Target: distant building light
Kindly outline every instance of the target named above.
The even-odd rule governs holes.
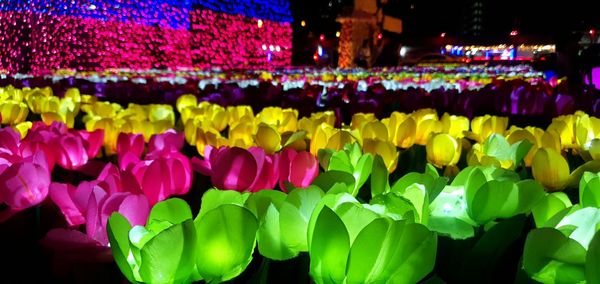
[[[445,38],[446,34],[447,33],[443,32],[440,34],[440,37]]]
[[[336,32],[336,37],[339,38],[341,36],[341,32],[339,31]]]
[[[301,26],[304,27],[306,26],[306,23],[303,19],[301,22]]]
[[[262,28],[264,23],[263,22],[260,18],[257,22],[257,24],[258,28]]]
[[[517,30],[513,30],[510,32],[510,36],[517,36],[518,35],[518,31]]]
[[[593,36],[596,32],[594,29],[590,29],[589,32],[589,34]]]
[[[267,48],[266,44],[263,44],[262,46],[262,50],[265,51],[267,50]]]
[[[321,34],[319,38],[320,38],[321,41],[324,41],[325,39],[325,35],[323,34]]]
[[[383,34],[381,33],[380,32],[377,36],[377,39],[380,40],[383,38]]]

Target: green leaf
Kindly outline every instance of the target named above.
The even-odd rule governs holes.
[[[563,210],[572,206],[571,202],[566,194],[562,192],[553,192],[555,193],[548,194],[542,198],[533,206],[532,211],[535,223],[538,228],[543,226],[555,215],[559,212]]]
[[[109,217],[107,228],[107,233],[112,253],[116,263],[121,271],[129,282],[135,283],[142,280],[134,278],[132,268],[127,259],[130,251],[129,236],[129,232],[132,228],[128,220],[122,215],[116,212]]]
[[[352,165],[350,161],[350,158],[346,152],[342,150],[335,152],[331,155],[331,156],[327,170],[327,171],[331,171],[333,170],[345,172],[351,174],[353,173],[353,169]]]
[[[147,223],[147,226],[151,225],[156,222],[168,222],[171,224],[178,224],[193,218],[190,207],[184,200],[177,198],[171,198],[164,201],[160,202],[153,206],[149,215]]]
[[[243,194],[237,191],[231,190],[221,190],[212,188],[205,192],[202,197],[202,202],[199,213],[196,219],[200,218],[204,215],[209,211],[216,208],[221,205],[228,204],[232,204],[236,205],[243,206],[250,195],[251,194],[245,193]]]
[[[286,260],[297,256],[299,252],[288,248],[282,240],[282,234],[283,232],[280,228],[280,214],[272,202],[268,207],[268,208],[258,229],[257,239],[259,252],[265,257],[276,260]]]
[[[526,272],[535,280],[545,283],[578,283],[585,280],[584,271],[584,266],[586,259],[586,251],[579,243],[574,240],[569,238],[559,231],[553,228],[541,228],[533,230],[529,233],[526,240],[523,258],[523,266]]]
[[[328,192],[336,183],[342,183],[346,185],[346,192],[350,193],[353,190],[355,181],[353,176],[348,173],[340,171],[328,171],[318,175],[315,179],[312,184],[317,186],[323,190],[324,192]]]
[[[596,174],[594,174],[589,172],[585,172],[580,182],[579,189],[579,194],[580,202],[583,207],[600,207],[600,177]]]
[[[479,190],[483,185],[487,183],[487,179],[483,171],[479,168],[474,168],[470,173],[470,174],[466,180],[464,185],[467,204],[473,204],[476,195]],[[473,210],[470,207],[469,210]]]
[[[335,212],[339,218],[343,221],[346,228],[348,232],[350,238],[350,242],[352,243],[361,230],[371,222],[380,216],[376,213],[364,207],[360,204],[352,203],[344,203],[336,207]]]
[[[567,187],[568,188],[573,188],[577,187],[580,182],[581,179],[585,172],[600,172],[600,160],[595,160],[587,162],[586,163],[580,166],[570,173],[569,177],[569,181]]]
[[[483,143],[483,152],[485,155],[494,157],[500,160],[511,160],[510,144],[507,141],[502,135],[496,134],[491,134]]]
[[[353,175],[355,178],[356,182],[354,190],[352,193],[355,197],[358,193],[358,192],[367,180],[370,175],[372,171],[373,165],[373,156],[367,153],[360,157],[354,167]]]
[[[342,193],[334,194],[328,193],[323,196],[321,200],[314,209],[312,213],[308,224],[307,233],[307,242],[310,246],[311,239],[314,234],[315,225],[318,217],[324,207],[328,207],[333,210],[336,210],[339,206],[343,204],[348,203],[360,204],[357,199],[348,193]]]
[[[196,255],[196,263],[198,271],[203,278],[210,282],[215,282],[226,281],[235,277],[242,273],[251,261],[255,243],[256,235],[258,228],[258,222],[252,211],[237,205],[225,204],[207,212],[203,217],[194,221],[197,233],[198,247]]]
[[[310,266],[310,274],[316,283],[341,283],[344,281],[347,261],[350,248],[350,239],[348,233],[344,224],[334,211],[328,207],[324,207],[320,212],[316,220],[314,231],[309,244]]]
[[[516,211],[512,214],[516,215],[517,214],[530,213],[533,207],[544,198],[546,194],[543,186],[538,182],[534,180],[524,180],[516,183],[518,192],[518,205]]]
[[[427,162],[425,169],[425,174],[426,174],[435,178],[439,178],[440,176],[438,170],[432,164],[428,163]]]
[[[194,255],[196,243],[196,237],[193,222],[191,218],[181,223],[172,226],[156,235],[144,245],[140,252],[141,256],[141,260],[140,275],[145,282],[150,283],[160,283],[179,282],[187,279],[190,275],[194,267]]]
[[[372,168],[371,179],[371,194],[373,197],[378,195],[389,191],[390,187],[388,181],[388,174],[389,176],[388,170],[381,156],[377,155],[374,159]]]
[[[600,283],[600,233],[597,232],[594,237],[590,243],[587,254],[586,258],[585,271],[585,276],[588,283]]]
[[[514,162],[514,167],[516,167],[521,164],[521,163],[524,158],[529,152],[533,145],[529,140],[522,140],[510,146],[510,150],[512,158]]]
[[[588,207],[576,211],[564,217],[555,227],[562,232],[564,227],[568,230],[570,238],[580,243],[583,247],[587,249],[600,224],[600,209],[596,208]]]
[[[393,218],[394,215],[399,216],[403,219],[411,222],[415,222],[418,215],[417,210],[413,204],[409,200],[394,193],[390,192],[391,193],[386,193],[376,196],[371,200],[370,204],[375,205],[380,205],[384,206],[385,210],[385,215],[389,216]]]
[[[413,223],[404,225],[404,230],[402,236],[399,241],[392,241],[391,245],[392,247],[391,251],[396,255],[392,258],[396,261],[390,262],[389,267],[393,273],[387,283],[415,283],[421,280],[433,270],[435,264],[437,248],[437,234],[430,232],[424,225]],[[395,222],[396,226],[401,226],[399,222]],[[397,233],[390,232],[390,235],[397,235]]]
[[[273,204],[278,210],[288,196],[284,193],[276,190],[261,190],[250,195],[247,200],[244,207],[250,210],[258,218],[259,224],[262,223],[265,216],[270,205]]]
[[[416,210],[417,216],[416,222],[426,225],[428,221],[430,213],[429,210],[429,200],[428,193],[424,185],[418,184],[412,184],[405,189],[402,196],[410,201],[414,206]]]
[[[294,190],[289,193],[285,202],[281,205],[279,219],[282,233],[281,237],[284,244],[292,250],[301,251],[308,251],[307,235],[308,225],[312,214],[324,194],[318,187],[310,187],[306,189],[298,189]]]
[[[430,212],[431,210],[428,226],[431,230],[450,237],[454,239],[464,239],[474,236],[474,231],[473,227],[477,225],[469,216],[467,212],[467,204],[465,199],[464,188],[461,186],[446,186],[436,199],[430,204]]]
[[[317,155],[317,157],[321,166],[324,170],[327,170],[329,167],[330,159],[334,152],[334,150],[330,149],[319,149]]]
[[[347,283],[383,283],[394,276],[394,283],[415,283],[425,277],[434,268],[437,243],[437,237],[420,224],[408,224],[403,221],[395,221],[385,218],[378,218],[366,226],[357,237],[351,247],[347,272]]]

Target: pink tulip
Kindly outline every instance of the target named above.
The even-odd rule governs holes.
[[[50,187],[50,197],[59,208],[70,226],[77,226],[85,224],[87,236],[105,246],[108,244],[105,228],[108,219],[113,212],[118,212],[124,215],[134,225],[144,225],[150,210],[150,206],[147,198],[141,192],[134,177],[127,173],[121,172],[113,164],[108,164],[102,172],[98,180],[80,183],[77,187],[69,184],[52,183]],[[123,189],[132,189],[127,192]]]
[[[257,147],[253,147],[248,150],[235,147],[231,148],[227,147],[222,147],[217,149],[207,146],[204,154],[205,160],[201,160],[193,157],[192,162],[195,170],[205,175],[211,176],[211,180],[214,186],[220,189],[234,190],[239,191],[257,191],[263,189],[273,189],[277,181],[278,176],[273,157],[266,154],[262,148]]]
[[[0,129],[0,153],[6,153],[14,155],[20,152],[18,148],[20,143],[20,137],[18,133],[11,128],[7,128]]]
[[[290,148],[286,148],[276,155],[276,167],[279,172],[279,185],[282,190],[286,192],[285,182],[289,182],[296,187],[305,187],[309,186],[319,173],[319,164],[316,158],[309,152],[304,151],[298,152]]]
[[[41,152],[33,156],[15,162],[9,165],[5,164],[0,174],[0,203],[4,203],[8,205],[11,211],[15,212],[23,210],[41,203],[47,196],[50,183],[50,173],[48,169],[44,154]]]
[[[190,189],[192,182],[192,171],[190,161],[186,156],[178,152],[156,152],[147,154],[145,159],[136,163],[131,163],[126,168],[134,175],[141,186],[142,190],[152,205],[167,198],[172,195],[177,195],[186,194]]]
[[[87,163],[89,158],[88,153],[83,144],[84,144],[81,138],[75,135],[69,133],[61,136],[53,137],[49,142],[49,143],[55,154],[57,164],[66,169],[75,169],[81,167]]]
[[[154,135],[150,139],[148,145],[148,151],[151,152],[159,151],[176,152],[180,150],[183,147],[185,139],[183,131],[179,133],[171,129],[163,133]]]
[[[119,164],[121,164],[121,159],[126,153],[130,153],[134,156],[140,159],[144,151],[145,145],[144,137],[140,134],[120,133],[117,140],[117,153],[119,161]]]

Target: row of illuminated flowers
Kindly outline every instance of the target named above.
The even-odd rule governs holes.
[[[53,96],[51,89],[18,89],[10,88],[0,89],[0,112],[2,124],[11,125],[24,138],[33,124],[27,118],[39,119],[48,125],[54,122],[60,122],[72,129],[76,124],[90,132],[103,129],[102,143],[105,154],[111,155],[117,152],[120,133],[139,133],[147,143],[152,135],[163,133],[169,129],[182,129],[186,141],[197,148],[199,154],[208,160],[221,153],[210,150],[225,146],[246,149],[258,146],[269,156],[287,149],[309,152],[316,157],[321,149],[340,149],[347,143],[358,142],[364,151],[382,156],[388,170],[392,172],[397,168],[399,154],[415,145],[426,146],[428,161],[437,166],[453,169],[464,155],[468,165],[493,165],[514,170],[523,159],[527,167],[533,166],[534,176],[544,164],[543,160],[550,159],[559,169],[552,179],[540,177],[540,181],[550,190],[560,190],[566,186],[569,167],[563,154],[569,153],[580,156],[586,161],[599,159],[600,119],[579,112],[555,118],[545,130],[537,127],[509,127],[507,118],[486,115],[469,120],[465,117],[446,114],[440,117],[433,109],[423,109],[409,114],[394,112],[388,117],[379,120],[374,114],[357,113],[353,116],[350,125],[341,125],[332,111],[312,113],[310,117],[299,117],[297,110],[267,107],[255,115],[253,109],[248,106],[235,106],[225,107],[205,102],[199,103],[194,95],[182,95],[177,101],[175,109],[169,105],[141,105],[131,104],[125,107],[113,103],[98,101],[96,97],[79,94],[78,89],[71,89],[61,98]],[[246,151],[244,157],[249,158],[250,154]]]
[[[255,84],[261,80],[270,80],[277,84],[281,84],[286,88],[290,88],[302,82],[325,85],[336,83],[350,83],[363,81],[369,84],[382,83],[387,87],[396,89],[402,86],[415,86],[448,83],[444,86],[452,84],[461,83],[473,88],[482,86],[491,82],[495,79],[517,79],[538,80],[543,78],[544,74],[536,71],[527,66],[497,66],[491,67],[480,65],[455,67],[441,66],[428,67],[424,66],[409,67],[405,66],[381,70],[339,69],[289,69],[274,71],[266,71],[258,70],[250,72],[239,72],[216,70],[184,70],[167,72],[159,70],[134,70],[122,69],[106,70],[102,72],[94,72],[66,70],[59,70],[45,76],[50,76],[57,80],[63,78],[75,78],[89,80],[96,82],[121,81],[127,80],[140,81],[151,79],[181,84],[193,79],[212,84],[229,83]],[[16,75],[16,78],[31,77],[27,75]]]
[[[488,116],[469,119],[444,115],[440,119],[434,111],[424,110],[409,114],[398,113],[381,120],[367,114],[356,115],[349,126],[335,127],[335,117],[330,113],[317,113],[302,119],[291,109],[268,108],[255,115],[249,107],[223,107],[195,101],[193,96],[182,96],[175,107],[161,105],[120,107],[71,90],[62,98],[51,96],[48,90],[3,89],[0,110],[3,123],[11,126],[2,129],[0,137],[0,201],[9,207],[0,214],[2,219],[42,202],[48,196],[60,209],[71,227],[85,227],[84,231],[57,229],[48,234],[55,240],[78,234],[98,246],[110,246],[118,265],[129,280],[149,282],[191,281],[196,280],[220,281],[238,276],[250,261],[255,243],[264,257],[280,260],[290,258],[306,250],[311,258],[311,276],[319,283],[344,282],[372,282],[381,279],[415,282],[427,275],[435,264],[436,233],[458,239],[473,237],[475,228],[492,226],[495,220],[531,212],[539,229],[532,231],[526,244],[524,260],[525,271],[543,283],[565,266],[539,265],[548,257],[546,247],[538,247],[542,240],[551,240],[554,263],[567,263],[579,273],[574,276],[593,282],[599,239],[594,237],[598,213],[598,177],[584,171],[596,171],[598,119],[581,113],[557,118],[547,129],[508,127],[508,119]],[[447,176],[454,177],[451,183],[430,165],[424,173],[409,173],[391,184],[389,174],[397,167],[399,154],[424,144],[427,161],[444,168]],[[212,186],[235,191],[211,191],[204,195],[201,211],[194,221],[185,203],[167,198],[188,193],[192,184],[194,170],[210,177]],[[93,179],[76,185],[68,181],[52,181],[51,176],[57,166],[66,170],[80,172]],[[579,204],[574,205],[565,194],[546,192],[580,185]],[[190,159],[181,152],[185,140],[196,147],[202,157]],[[571,173],[566,158],[575,155],[588,160]],[[524,179],[512,170],[531,165],[534,180]],[[354,198],[367,190],[371,198],[369,204],[362,204]],[[381,259],[373,258],[377,250],[398,252]],[[457,166],[462,156],[470,166],[459,172]],[[72,129],[80,121],[87,130]],[[42,120],[35,122],[25,121],[27,117]],[[263,191],[279,187],[282,191]],[[255,192],[240,195],[236,191]],[[169,128],[185,129],[178,133]],[[564,253],[574,257],[565,260]],[[107,162],[115,155],[116,162]],[[404,262],[412,257],[416,262]]]
[[[357,143],[347,144],[339,150],[321,150],[318,161],[308,152],[297,152],[289,148],[271,157],[261,148],[209,148],[210,158],[190,160],[178,151],[185,141],[181,134],[170,131],[152,137],[146,146],[141,135],[119,134],[117,164],[107,163],[94,164],[90,157],[95,157],[101,146],[102,131],[88,132],[67,129],[64,124],[54,123],[48,126],[37,121],[23,140],[11,127],[2,129],[0,135],[0,200],[9,206],[10,212],[2,211],[2,219],[29,206],[38,204],[49,195],[65,217],[70,229],[54,229],[49,232],[47,238],[60,244],[59,250],[67,246],[109,247],[122,272],[130,281],[153,283],[159,282],[222,281],[238,276],[250,262],[256,244],[260,254],[269,259],[283,260],[295,257],[301,252],[308,252],[310,257],[310,274],[317,283],[374,282],[385,279],[412,282],[422,279],[434,268],[437,246],[437,234],[456,239],[472,238],[479,227],[491,228],[497,220],[531,213],[538,228],[529,233],[524,252],[524,268],[534,279],[544,282],[555,281],[554,275],[567,268],[560,265],[539,265],[548,258],[577,272],[576,279],[593,281],[600,247],[600,238],[596,232],[600,219],[600,176],[584,170],[598,170],[598,164],[591,161],[572,174],[571,178],[579,188],[579,204],[574,204],[563,192],[547,193],[539,182],[522,177],[514,171],[492,166],[471,166],[460,171],[450,183],[430,164],[423,173],[409,173],[391,183],[383,158],[364,152]],[[211,176],[213,186],[224,189],[238,186],[247,187],[244,194],[234,190],[210,190],[204,194],[199,214],[194,219],[187,204],[178,199],[166,199],[172,195],[185,195],[192,184],[192,168]],[[50,181],[51,172],[55,165],[98,178],[75,185]],[[267,188],[278,180],[285,191],[251,190]],[[355,196],[370,196],[370,202],[361,204]],[[379,259],[374,256],[391,251],[396,252]],[[319,174],[319,165],[325,170]]]

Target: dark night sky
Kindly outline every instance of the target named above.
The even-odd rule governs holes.
[[[503,38],[513,29],[517,29],[521,35],[539,36],[543,38],[554,38],[561,34],[566,34],[573,30],[588,30],[593,27],[599,29],[600,13],[594,7],[594,1],[573,0],[569,1],[511,0],[483,0],[484,4],[482,38]],[[460,36],[464,26],[464,17],[469,0],[442,1],[424,0],[416,0],[414,1],[395,1],[398,3],[392,9],[397,13],[405,15],[404,20],[405,35],[418,36],[434,36],[445,31],[449,36]],[[340,10],[339,6],[351,4],[353,0],[331,0],[332,4],[329,19],[321,15],[327,15],[330,0],[291,0],[292,11],[297,21],[305,18],[309,24],[308,29],[315,32],[335,32],[335,14]],[[409,7],[412,3],[415,7],[412,11]]]

